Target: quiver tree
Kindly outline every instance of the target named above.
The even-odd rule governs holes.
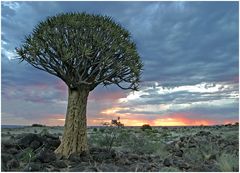
[[[97,86],[101,84],[105,86],[112,84],[118,85],[121,89],[128,89],[137,90],[139,85],[140,75],[142,67],[142,63],[136,49],[136,46],[131,39],[129,32],[113,21],[110,17],[97,15],[91,15],[83,13],[67,13],[47,18],[46,20],[38,24],[30,35],[26,37],[21,47],[16,49],[21,61],[26,61],[34,67],[47,72],[58,77],[64,81],[68,87],[68,103],[63,136],[62,141],[60,145],[55,152],[68,156],[73,153],[80,153],[88,150],[87,141],[86,112],[87,100],[89,93]]]

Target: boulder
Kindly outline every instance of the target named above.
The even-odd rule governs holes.
[[[181,169],[189,169],[190,167],[190,165],[184,161],[182,160],[180,160],[176,158],[174,158],[173,163],[175,165]]]
[[[183,150],[177,150],[174,154],[175,156],[182,157],[183,155]]]
[[[41,142],[40,142],[36,140],[35,140],[30,143],[30,147],[35,150],[41,146]]]
[[[116,157],[116,155],[113,151],[111,152],[103,152],[97,153],[93,155],[93,159],[97,161],[104,161],[110,159],[112,159]]]
[[[80,162],[81,161],[80,156],[80,154],[76,153],[72,153],[74,154],[70,154],[70,156],[68,158],[69,161],[74,162]]]
[[[62,160],[57,160],[53,163],[53,167],[54,166],[58,168],[66,168],[67,166],[67,164]]]
[[[139,159],[139,155],[135,154],[132,154],[128,156],[129,160],[134,161],[134,160],[138,160]]]
[[[54,152],[48,149],[44,148],[42,148],[42,150],[40,152],[36,154],[36,158],[42,162],[43,163],[47,163],[52,162],[56,160],[56,156]]]
[[[41,144],[43,140],[39,135],[30,133],[28,134],[26,134],[15,142],[17,142],[17,146],[18,145],[22,148],[26,148],[30,146],[30,144],[34,141],[39,141]]]
[[[164,158],[163,165],[168,167],[172,165],[169,158],[166,158],[165,160]]]
[[[10,169],[15,168],[19,167],[19,163],[16,159],[12,159],[8,161],[6,165],[9,170],[12,170]]]
[[[8,139],[10,140],[2,141],[1,146],[2,150],[7,150],[11,148],[16,148],[16,145],[14,140],[12,139]]]
[[[42,171],[41,168],[42,170],[42,165],[39,163],[31,162],[25,166],[23,170],[23,172],[31,172]]]
[[[10,159],[14,159],[13,155],[6,153],[1,153],[1,156],[2,162],[7,163],[7,161],[12,160]]]
[[[60,145],[61,141],[59,139],[47,138],[46,138],[44,142],[44,145],[48,148],[52,148],[50,149],[54,150]]]
[[[211,135],[211,132],[209,131],[200,131],[194,135],[199,136],[206,136]]]
[[[11,148],[7,150],[7,152],[14,155],[18,153],[20,151],[15,148]]]

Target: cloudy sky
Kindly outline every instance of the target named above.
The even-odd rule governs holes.
[[[63,125],[64,121],[67,103],[67,88],[61,80],[45,72],[35,69],[26,63],[17,63],[14,48],[20,46],[26,35],[30,34],[35,25],[47,17],[62,12],[83,12],[108,15],[132,33],[132,39],[136,42],[138,51],[144,63],[144,68],[140,91],[136,92],[124,91],[114,86],[106,87],[99,86],[89,95],[87,112],[88,120],[88,125],[99,125],[103,122],[120,117],[122,122],[126,125],[140,125],[147,123],[154,125],[207,125],[227,123],[238,121],[238,95],[239,80],[238,67],[239,62],[238,51],[239,44],[238,39],[238,2],[1,2],[2,11],[1,18],[2,25],[1,32],[1,60],[2,66],[1,81],[2,89],[1,94],[2,102],[1,119],[3,124],[24,124],[41,123],[51,125]]]

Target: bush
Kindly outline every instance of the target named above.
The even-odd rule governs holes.
[[[141,128],[143,131],[148,129],[151,130],[152,130],[152,127],[148,124],[144,124],[144,126],[143,124]]]
[[[39,124],[32,124],[32,127],[47,127],[45,125]]]
[[[102,133],[92,134],[90,138],[89,143],[93,143],[91,145],[98,147],[100,147],[98,146],[105,148],[107,151],[111,151],[112,147],[116,144],[117,136],[117,128],[109,126],[109,127],[100,128],[99,131],[103,132]]]
[[[97,128],[93,128],[93,131],[96,132],[99,130]]]
[[[219,168],[222,172],[238,172],[239,170],[239,164],[238,157],[231,154],[228,154],[224,153],[217,159]]]
[[[104,128],[100,128],[99,131],[102,133],[104,133],[105,129]]]
[[[131,134],[128,138],[130,139],[124,143],[123,146],[133,152],[138,153],[151,154],[156,153],[159,148],[159,144],[160,143],[151,141],[149,137],[143,134],[142,134],[139,136],[137,136],[133,134]]]

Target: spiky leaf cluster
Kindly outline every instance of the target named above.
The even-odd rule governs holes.
[[[98,15],[92,15],[84,13],[67,13],[47,18],[45,21],[41,22],[36,26],[31,35],[27,36],[22,46],[16,49],[19,56],[22,61],[26,61],[37,68],[59,77],[71,88],[78,88],[82,86],[89,88],[89,90],[93,90],[97,85],[101,84],[106,85],[115,84],[124,89],[132,89],[136,90],[138,88],[140,75],[143,65],[137,52],[136,47],[130,36],[129,32],[113,21],[110,17]]]

